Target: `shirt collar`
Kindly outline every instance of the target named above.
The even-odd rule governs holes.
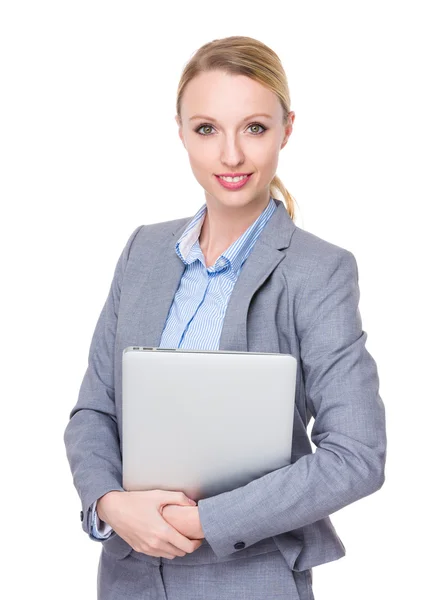
[[[276,204],[270,195],[269,203],[255,221],[228,249],[224,251],[218,259],[213,267],[207,268],[212,271],[220,271],[228,265],[236,273],[245,261],[253,246],[257,238],[271,216],[276,209]],[[196,213],[183,232],[176,244],[175,249],[177,254],[184,264],[188,265],[198,260],[206,267],[203,253],[199,244],[199,239],[202,227],[206,214],[207,206],[206,202]]]

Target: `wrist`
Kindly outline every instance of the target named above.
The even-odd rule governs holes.
[[[105,522],[108,522],[108,518],[107,515],[113,507],[119,494],[123,493],[117,490],[112,491],[108,492],[99,498],[97,502],[96,509],[99,519]]]

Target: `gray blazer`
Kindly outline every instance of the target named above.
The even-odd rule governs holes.
[[[299,228],[290,219],[283,202],[277,200],[277,208],[257,240],[238,277],[227,307],[220,340],[220,350],[290,353],[298,359],[298,368],[293,437],[292,464],[251,482],[246,486],[198,502],[201,521],[213,560],[230,560],[240,553],[253,554],[270,541],[280,550],[292,570],[300,571],[345,556],[345,549],[328,516],[349,504],[378,490],[383,485],[386,454],[385,408],[379,394],[379,381],[375,361],[364,346],[368,335],[363,331],[358,305],[359,293],[357,263],[352,253]],[[83,530],[90,535],[90,505],[110,490],[122,490],[122,421],[121,370],[122,350],[129,345],[158,346],[166,319],[185,266],[175,253],[175,244],[191,217],[176,220],[140,226],[131,234],[118,260],[109,293],[97,323],[90,346],[88,366],[82,382],[77,403],[71,412],[64,439],[75,486],[82,502],[81,518]],[[103,544],[104,549],[121,559],[134,550],[114,532]],[[206,561],[201,547],[195,552],[173,560]],[[310,436],[317,450],[313,451],[306,429],[312,415],[314,420]],[[158,557],[142,556],[157,565]]]

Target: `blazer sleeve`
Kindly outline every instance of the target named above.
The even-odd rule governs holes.
[[[310,273],[298,304],[295,322],[298,334],[300,350],[300,366],[302,370],[308,407],[314,417],[311,439],[317,448],[315,452],[303,456],[294,463],[269,473],[237,489],[198,501],[199,516],[206,539],[218,557],[224,557],[237,551],[236,547],[248,547],[260,540],[311,524],[376,491],[383,485],[385,478],[386,440],[385,409],[379,394],[379,380],[376,363],[365,347],[367,335],[363,330],[358,306],[359,302],[358,270],[355,256],[346,249],[340,248],[330,256],[316,262]]]
[[[97,513],[96,506],[98,501],[95,501],[92,506],[90,510],[92,515],[92,528],[91,533],[95,538],[102,539],[108,539],[111,535],[113,531],[112,527],[108,523],[101,521]]]
[[[67,457],[73,477],[73,482],[82,503],[81,520],[83,529],[92,540],[100,541],[92,533],[92,504],[107,492],[114,490],[124,491],[122,487],[122,461],[116,415],[114,381],[114,363],[115,337],[121,288],[126,266],[134,240],[143,225],[135,229],[129,238],[117,262],[108,295],[96,325],[89,350],[87,368],[81,385],[77,402],[71,412],[64,434],[64,440]]]

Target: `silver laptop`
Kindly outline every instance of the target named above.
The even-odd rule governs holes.
[[[123,487],[126,491],[161,489],[182,492],[196,501],[240,487],[272,471],[290,464],[291,458],[297,360],[290,354],[151,348],[131,346],[124,349],[122,357],[123,427],[122,431]]]

